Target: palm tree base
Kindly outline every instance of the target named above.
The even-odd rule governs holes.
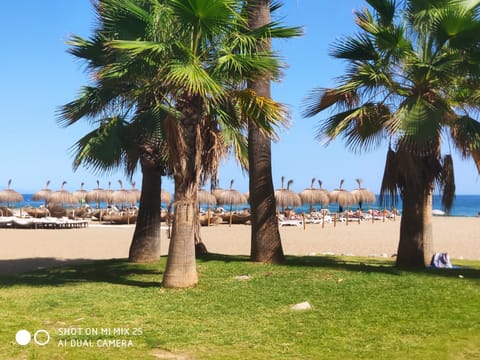
[[[432,215],[432,194],[430,190],[421,191],[408,189],[404,189],[403,198],[403,208],[400,227],[400,238],[397,255],[396,266],[404,268],[423,268],[430,265],[433,253]]]
[[[172,226],[172,231],[165,273],[163,279],[163,286],[167,288],[186,288],[195,286],[198,282],[198,274],[196,269],[195,252],[195,232],[193,224],[195,224],[195,212],[197,211],[194,201],[177,201],[174,206],[174,220]]]

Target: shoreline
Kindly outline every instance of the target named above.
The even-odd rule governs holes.
[[[3,244],[0,254],[0,275],[12,274],[75,262],[82,262],[105,259],[118,259],[127,258],[135,226],[131,225],[108,225],[90,224],[87,228],[50,230],[44,229],[0,229],[0,238]],[[400,219],[374,222],[350,223],[325,224],[324,228],[319,224],[307,224],[306,228],[293,226],[280,227],[282,246],[285,254],[298,256],[313,255],[334,255],[392,257],[397,251],[399,237]],[[447,252],[452,259],[480,260],[480,219],[475,217],[450,217],[441,216],[433,218],[434,252]],[[223,224],[201,228],[201,236],[209,252],[230,255],[249,255],[251,230],[250,225],[234,225]],[[164,257],[168,251],[167,227],[162,226],[161,241],[161,253]]]

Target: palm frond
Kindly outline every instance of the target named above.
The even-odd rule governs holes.
[[[468,16],[471,12],[467,7],[455,5],[453,3],[449,6],[445,6],[438,10],[436,15],[433,20],[432,30],[432,34],[439,44],[442,44],[448,41],[451,48],[465,48],[465,43],[477,44],[478,34],[480,29],[480,25],[475,16]]]
[[[103,119],[102,125],[98,128],[90,132],[77,141],[70,151],[74,154],[74,160],[73,167],[75,171],[79,166],[84,166],[90,169],[95,173],[108,173],[121,167],[125,158],[125,144],[124,140],[128,138],[125,131],[127,123],[120,117],[112,117]]]
[[[255,122],[261,131],[269,137],[274,140],[277,138],[275,127],[288,126],[289,121],[288,112],[284,105],[275,101],[269,97],[259,96],[251,89],[246,89],[236,92],[236,100],[243,119]]]
[[[345,108],[350,108],[358,104],[358,98],[355,92],[345,92],[334,89],[320,88],[316,88],[311,91],[307,98],[303,101],[305,105],[305,109],[302,115],[305,117],[312,117],[318,114],[322,111],[328,108],[333,105],[338,104]]]
[[[96,34],[90,39],[85,39],[79,36],[72,36],[67,42],[68,45],[71,46],[67,51],[72,55],[79,59],[85,60],[87,63],[87,70],[94,70],[99,67],[105,64],[107,56],[104,51],[105,42],[105,38],[100,34]]]
[[[248,33],[258,39],[270,40],[271,39],[284,39],[302,36],[303,35],[303,31],[301,27],[288,27],[284,26],[279,22],[271,22],[271,23],[264,25],[248,31]]]
[[[316,132],[316,138],[320,141],[327,141],[327,143],[335,139],[340,135],[345,138],[347,147],[354,151],[365,151],[375,147],[387,136],[386,125],[390,120],[390,112],[389,108],[381,104],[367,103],[362,106],[339,113],[333,115],[321,123]]]
[[[398,170],[399,172],[396,152],[392,149],[390,147],[387,153],[383,177],[379,197],[379,202],[381,206],[395,207],[398,201],[398,176],[399,178]]]
[[[368,34],[370,34],[374,35],[378,32],[380,27],[379,27],[369,9],[365,8],[364,8],[360,11],[354,11],[355,19],[355,23],[363,30]]]
[[[442,204],[446,212],[449,213],[453,205],[455,197],[455,182],[452,155],[445,155],[443,162],[443,166],[440,179],[439,184],[442,190]]]
[[[371,60],[375,60],[379,58],[379,54],[376,49],[370,37],[365,34],[359,34],[355,37],[346,37],[335,42],[334,42],[330,51],[330,55],[336,58],[343,59],[358,61]]]
[[[465,116],[458,117],[456,121],[451,125],[450,129],[452,138],[457,148],[460,152],[464,158],[471,156],[476,152],[480,152],[480,122],[470,117],[465,115]]]
[[[231,26],[234,19],[238,21],[240,20],[235,10],[239,2],[232,0],[211,0],[207,1],[197,0],[172,0],[170,4],[177,19],[183,27],[189,29],[196,28],[195,32],[207,37],[211,34],[218,34],[223,32]]]
[[[124,50],[132,56],[138,56],[146,53],[149,54],[153,54],[157,56],[161,56],[166,54],[172,47],[164,43],[155,42],[149,41],[140,41],[116,40],[112,40],[106,44],[113,49],[120,50]]]
[[[388,134],[386,130],[390,121],[390,110],[385,105],[368,103],[359,108],[350,116],[351,120],[351,124],[348,129],[343,130],[343,134],[347,146],[354,152],[368,151],[377,147],[381,142],[387,138]]]
[[[281,69],[283,65],[279,60],[270,53],[262,52],[242,54],[234,49],[221,49],[215,63],[215,65],[212,69],[212,77],[223,81],[228,76],[228,83],[236,83],[244,81],[253,80],[262,77],[268,76],[270,79],[275,80],[279,78]]]
[[[205,98],[209,96],[220,96],[223,92],[223,90],[219,83],[215,81],[201,65],[196,62],[183,63],[177,62],[173,62],[169,67],[165,80],[172,86],[186,91],[193,94],[197,94]]]
[[[396,7],[396,0],[367,0],[367,3],[375,10],[378,15],[378,21],[381,26],[387,26],[391,25],[394,19]]]
[[[100,115],[104,114],[105,109],[110,106],[115,107],[120,104],[118,94],[114,89],[103,87],[83,86],[76,100],[70,102],[59,109],[57,113],[57,121],[59,125],[64,127],[69,126],[84,118],[91,119],[91,120]]]
[[[403,146],[407,147],[413,152],[422,153],[431,149],[432,144],[438,143],[442,129],[445,113],[442,108],[437,108],[428,101],[422,98],[408,98],[401,106],[395,115],[397,122],[398,120],[399,130],[403,133],[402,140]],[[434,145],[433,150],[436,150]]]
[[[165,125],[164,127],[166,142],[168,145],[168,156],[169,162],[172,168],[176,165],[181,168],[185,168],[186,164],[185,163],[186,160],[184,156],[182,156],[186,151],[186,145],[185,141],[184,132],[179,121],[179,117],[175,116],[168,116],[165,120]]]

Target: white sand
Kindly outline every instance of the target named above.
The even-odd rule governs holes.
[[[2,244],[0,254],[0,275],[62,264],[67,261],[83,261],[95,259],[127,258],[130,244],[135,226],[117,225],[97,226],[93,224],[87,228],[59,230],[42,230],[0,229],[0,240]],[[396,253],[398,244],[400,220],[388,220],[384,222],[366,223],[337,223],[336,227],[327,223],[324,228],[318,224],[307,225],[306,229],[294,227],[280,227],[284,253],[294,255],[332,254],[339,255],[377,256],[390,256]],[[433,227],[435,252],[447,252],[451,258],[480,260],[480,218],[467,218],[435,217]],[[202,227],[202,238],[210,252],[229,254],[249,254],[251,228],[247,225],[218,225],[209,227]],[[166,254],[169,247],[166,230],[162,232],[162,254]]]

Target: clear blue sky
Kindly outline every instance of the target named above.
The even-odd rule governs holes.
[[[74,99],[78,91],[87,81],[82,65],[67,53],[66,39],[72,34],[88,37],[93,27],[94,13],[89,0],[28,0],[4,2],[0,14],[0,31],[3,35],[0,62],[1,79],[0,84],[1,101],[0,112],[0,188],[6,187],[9,179],[13,179],[12,188],[22,192],[33,192],[43,187],[47,180],[51,180],[51,188],[55,190],[66,180],[68,190],[76,190],[83,181],[86,189],[94,188],[98,178],[104,188],[110,180],[114,188],[118,187],[117,179],[126,180],[121,172],[105,176],[96,175],[82,168],[73,173],[69,148],[90,129],[86,123],[66,129],[57,126],[55,114],[60,106]],[[343,35],[352,34],[354,30],[352,10],[363,7],[366,2],[358,0],[324,1],[314,0],[286,0],[281,13],[285,23],[304,26],[305,35],[301,38],[274,43],[276,48],[289,66],[282,82],[273,84],[272,95],[276,100],[286,103],[291,110],[292,126],[280,132],[281,140],[272,147],[274,185],[279,188],[281,175],[294,180],[293,190],[299,191],[309,186],[312,176],[322,180],[328,190],[337,187],[340,179],[345,178],[344,189],[356,188],[355,178],[362,177],[364,186],[379,192],[387,147],[387,143],[375,151],[362,154],[351,154],[340,140],[325,148],[314,139],[315,128],[321,118],[303,119],[300,114],[302,101],[311,89],[317,86],[332,86],[335,77],[341,75],[344,63],[328,57],[328,49],[333,40]],[[465,161],[455,154],[457,194],[480,194],[479,176],[472,161]],[[220,186],[227,187],[231,179],[235,179],[235,187],[241,191],[248,191],[248,176],[231,160],[220,169]],[[167,190],[174,190],[171,180],[165,178],[164,183]],[[136,174],[137,187],[141,186],[141,176]]]

